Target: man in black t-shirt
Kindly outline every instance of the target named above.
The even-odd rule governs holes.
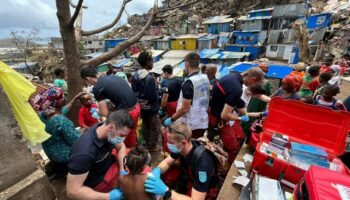
[[[145,182],[145,188],[147,192],[163,196],[163,199],[171,199],[175,200],[186,199],[189,197],[192,199],[202,200],[207,199],[216,199],[218,192],[217,184],[219,179],[217,170],[218,162],[211,152],[204,147],[197,141],[191,139],[192,130],[184,123],[176,120],[168,129],[167,137],[168,141],[167,145],[171,153],[168,157],[161,162],[156,168],[152,170],[152,175],[148,176]],[[175,191],[175,185],[179,185],[183,187],[181,193],[179,191]],[[179,161],[181,166],[179,167],[174,166],[176,161]],[[160,179],[160,174],[163,174],[163,178],[164,182]],[[187,176],[187,180],[182,179]]]
[[[227,151],[229,155],[228,162],[231,163],[233,162],[240,148],[240,143],[245,137],[241,126],[240,125],[240,121],[244,122],[249,121],[245,108],[245,103],[241,98],[243,91],[242,86],[243,84],[249,87],[261,83],[263,76],[263,72],[259,67],[254,67],[241,74],[237,73],[230,74],[220,79],[216,84],[213,89],[213,95],[212,99],[210,103],[209,126],[209,131],[219,127],[220,137],[223,142],[225,151]],[[234,112],[236,109],[238,112],[239,117]]]
[[[162,69],[163,73],[163,77],[167,79],[166,83],[162,89],[163,93],[161,104],[161,111],[165,110],[167,114],[167,116],[171,116],[176,112],[177,102],[178,101],[182,86],[183,80],[180,78],[173,75],[173,67],[170,65],[165,65]]]
[[[119,174],[120,175],[126,174],[123,165],[123,159],[126,153],[126,148],[123,142],[125,138],[129,133],[130,129],[135,127],[133,120],[126,111],[115,111],[108,116],[106,123],[97,124],[90,128],[82,135],[80,137],[73,146],[68,163],[68,171],[67,184],[66,188],[68,197],[75,199],[104,199],[119,200],[123,198],[122,191],[115,189]],[[115,153],[114,149],[116,149],[118,153]]]
[[[139,123],[138,122],[138,118],[140,113],[140,108],[137,104],[136,98],[132,90],[127,82],[122,78],[118,76],[113,75],[103,76],[99,76],[97,71],[95,67],[90,66],[86,65],[81,70],[81,76],[87,84],[94,85],[92,92],[95,98],[98,103],[98,114],[104,117],[108,116],[109,112],[107,104],[105,100],[109,99],[114,105],[116,110],[123,110],[128,111],[133,119],[135,124]],[[133,128],[125,141],[126,146],[129,148],[136,146],[137,139],[136,132],[136,128]]]

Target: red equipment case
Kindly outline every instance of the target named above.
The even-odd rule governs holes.
[[[329,160],[337,165],[337,171],[341,172],[345,174],[349,174],[349,170],[337,157],[344,153],[346,145],[346,138],[350,129],[350,113],[341,111],[336,111],[326,108],[307,104],[293,100],[288,100],[277,97],[273,98],[269,106],[269,113],[263,124],[263,131],[260,135],[260,141],[257,146],[252,165],[252,169],[261,175],[280,180],[291,187],[288,183],[297,184],[306,171],[285,161],[266,154],[260,151],[261,145],[264,142],[268,144],[271,140],[273,134],[276,133],[287,135],[290,141],[321,147],[325,149],[329,156]]]
[[[325,168],[320,167],[316,166],[312,166],[306,173],[300,181],[294,191],[293,195],[295,200],[350,200],[350,176],[344,175]]]

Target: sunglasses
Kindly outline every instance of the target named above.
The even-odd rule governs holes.
[[[173,133],[178,134],[184,136],[185,139],[186,137],[186,135],[179,131],[173,128],[169,127],[167,127],[167,129],[169,133]]]

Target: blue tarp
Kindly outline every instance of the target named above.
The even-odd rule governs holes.
[[[182,69],[186,68],[185,67],[185,62],[184,61],[180,63],[177,67],[177,68]]]
[[[289,66],[279,65],[269,65],[268,68],[268,74],[267,72],[266,76],[272,78],[277,78],[282,79],[286,76],[290,74],[293,70],[293,68]]]
[[[218,49],[204,49],[200,51],[199,54],[201,59],[204,59],[209,58],[214,55],[220,52],[222,50]]]
[[[244,32],[236,31],[234,33],[236,37],[236,44],[241,45],[251,45],[258,44],[259,38],[259,32]]]
[[[268,65],[268,73],[265,75],[270,78],[275,78],[282,79],[286,76],[290,74],[293,70],[293,68],[289,66],[281,65],[277,65],[271,64],[273,65]],[[247,63],[239,63],[227,68],[231,71],[239,72],[241,73],[253,67],[259,66],[257,65],[259,64]]]
[[[117,63],[112,65],[112,66],[116,68],[120,68],[132,61],[131,59],[126,58],[121,60]]]
[[[229,68],[231,68],[231,71],[239,72],[241,73],[253,67],[259,66],[257,65],[259,64],[247,63],[239,63],[241,64],[236,64]]]
[[[319,28],[319,29],[328,27],[331,21],[332,15],[329,13],[323,13],[321,14],[317,14],[309,16],[307,20],[307,28],[310,29],[314,29]]]
[[[219,70],[218,69],[219,73],[219,79],[220,79],[225,76],[229,74],[230,72],[230,71],[227,65],[216,65]]]

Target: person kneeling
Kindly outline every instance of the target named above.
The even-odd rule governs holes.
[[[126,154],[126,148],[124,142],[130,131],[134,126],[133,120],[127,111],[115,111],[108,116],[106,122],[97,124],[85,132],[77,141],[73,146],[68,163],[68,167],[69,171],[66,185],[68,197],[75,199],[102,199],[119,200],[123,198],[123,193],[118,189],[114,189],[117,185],[117,180],[120,175],[126,174],[123,165],[123,160]],[[116,154],[115,148],[118,153]]]
[[[174,200],[191,199],[201,200],[208,199],[215,199],[219,191],[217,187],[219,181],[218,170],[218,162],[210,152],[196,140],[191,140],[192,130],[184,123],[176,120],[168,129],[167,137],[168,141],[167,145],[171,153],[168,157],[159,164],[159,166],[152,170],[152,174],[148,175],[145,184],[146,192],[147,192],[163,196],[163,199],[170,199]],[[187,191],[181,191],[181,195],[179,190],[172,190],[177,186],[175,185],[182,186],[182,189],[187,189]],[[175,163],[178,159],[181,167],[175,167]],[[163,176],[164,182],[160,179],[160,173],[164,173]],[[187,177],[186,181],[183,177]],[[179,183],[180,180],[184,180],[180,183]]]

